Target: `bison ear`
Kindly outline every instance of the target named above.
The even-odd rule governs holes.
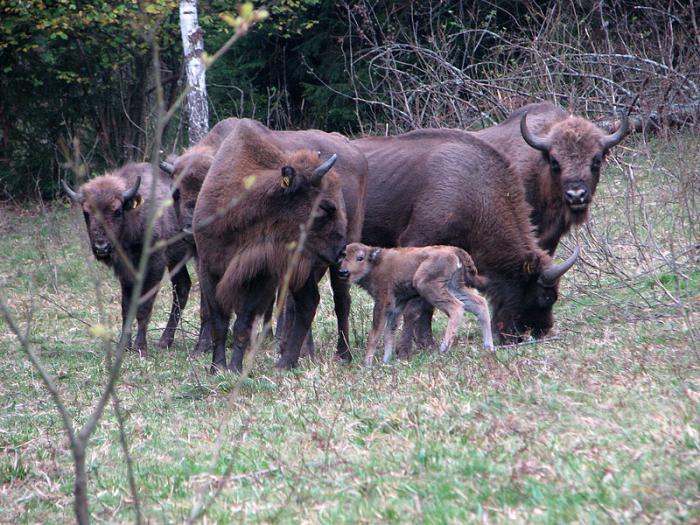
[[[541,264],[540,258],[538,256],[535,252],[531,252],[526,258],[523,264],[523,273],[526,280],[529,280],[532,276],[540,274]]]
[[[294,187],[293,183],[296,175],[294,168],[290,166],[284,166],[281,170],[281,181],[280,186],[286,191],[292,191],[289,189]]]
[[[382,249],[378,248],[374,248],[370,251],[369,258],[369,263],[373,263],[377,262],[381,254]]]
[[[135,209],[141,206],[144,202],[143,198],[138,191],[132,196],[124,200],[123,207],[124,211],[130,211]]]

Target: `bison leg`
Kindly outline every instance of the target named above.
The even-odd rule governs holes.
[[[330,281],[333,292],[334,304],[338,327],[338,336],[336,356],[348,362],[352,361],[352,356],[349,347],[349,316],[351,303],[350,290],[350,282],[346,279],[341,279],[338,273],[339,268],[333,265],[330,269]]]
[[[172,344],[177,326],[180,319],[182,310],[185,308],[191,286],[191,281],[186,266],[183,265],[177,273],[171,276],[172,291],[173,299],[170,313],[168,321],[161,337],[157,344],[157,348],[162,349],[169,348]],[[177,265],[173,265],[168,268],[171,270]]]
[[[202,299],[205,303],[205,308],[208,315],[208,323],[210,328],[213,348],[212,359],[212,365],[210,371],[213,374],[226,369],[225,349],[230,319],[230,314],[221,309],[215,297],[215,288],[216,284],[212,276],[200,268],[199,274],[200,278],[200,286]]]
[[[247,309],[246,311],[238,313],[233,328],[233,353],[228,367],[230,371],[241,372],[243,367],[243,359],[250,343],[250,339],[253,323],[255,319],[255,315],[253,311]]]
[[[380,299],[374,303],[372,325],[368,337],[367,346],[363,363],[367,367],[371,366],[374,355],[381,331],[385,324],[385,316],[386,308]]]
[[[289,325],[282,337],[281,342],[281,356],[276,364],[276,368],[285,369],[296,367],[299,357],[302,343],[304,338],[309,331],[317,308],[320,297],[316,280],[313,275],[309,277],[304,285],[298,290],[291,293],[294,300],[293,317],[287,314],[285,324]]]
[[[150,270],[147,275],[144,281],[143,290],[143,295],[140,299],[136,314],[137,326],[137,333],[135,341],[135,349],[141,357],[146,357],[148,353],[147,344],[147,329],[151,316],[154,302],[160,286],[160,282],[163,272],[163,267]]]
[[[286,302],[283,312],[279,315],[277,323],[277,329],[278,341],[280,352],[284,346],[294,322],[296,309],[296,305],[293,296],[290,294]],[[308,357],[313,360],[315,357],[315,349],[312,330],[311,327],[304,338],[300,352],[300,357]]]
[[[212,344],[211,323],[207,305],[204,295],[200,293],[200,325],[198,339],[193,352],[194,355],[199,355],[207,353],[211,350]]]
[[[403,331],[397,349],[397,357],[404,358],[410,357],[414,336],[419,347],[424,348],[430,348],[435,344],[431,326],[432,322],[433,308],[429,303],[420,298],[416,298],[408,301],[404,310],[403,318],[404,320]]]
[[[466,287],[462,287],[454,291],[455,295],[462,303],[466,310],[476,315],[479,321],[482,334],[484,348],[488,350],[493,350],[493,345],[490,314],[487,302],[483,297],[474,291]]]
[[[395,309],[388,312],[384,334],[384,348],[383,363],[387,363],[391,360],[395,339],[396,332],[398,325],[400,311]]]
[[[122,338],[125,338],[125,348],[132,349],[131,332],[131,325],[127,326],[126,322],[131,298],[133,292],[133,288],[132,284],[121,280],[121,303],[122,325]]]

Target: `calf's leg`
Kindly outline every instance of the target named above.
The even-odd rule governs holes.
[[[363,363],[367,367],[371,366],[373,357],[375,352],[381,330],[382,330],[385,324],[385,315],[386,309],[381,300],[376,300],[374,306],[372,324],[368,337],[367,347]]]
[[[384,348],[383,363],[385,364],[390,361],[393,353],[393,350],[400,311],[395,309],[393,309],[388,312],[384,334]]]
[[[473,290],[463,286],[455,291],[455,295],[461,302],[466,310],[476,315],[479,321],[482,334],[484,348],[488,350],[493,350],[493,345],[490,314],[487,302],[484,298]]]

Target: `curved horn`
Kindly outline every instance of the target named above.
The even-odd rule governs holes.
[[[71,189],[65,179],[62,179],[62,184],[64,189],[66,193],[72,201],[79,202],[82,198],[82,194]]]
[[[320,185],[322,179],[325,174],[332,168],[335,163],[337,159],[337,154],[333,154],[330,158],[314,170],[311,176],[311,183],[315,186]]]
[[[559,278],[565,274],[575,263],[580,253],[580,247],[576,246],[571,256],[565,261],[563,263],[552,265],[544,269],[541,274],[539,279],[540,283],[546,286],[553,286]]]
[[[528,145],[536,149],[544,152],[548,152],[551,146],[550,141],[540,137],[533,135],[528,128],[526,122],[527,112],[525,112],[521,118],[520,123],[520,128],[521,134]]]
[[[124,192],[122,196],[123,196],[123,201],[126,201],[125,202],[130,199],[133,198],[136,193],[137,192],[141,182],[141,176],[138,176],[134,185],[132,188]]]
[[[606,136],[602,141],[602,147],[606,150],[616,145],[623,139],[627,132],[629,124],[628,116],[626,112],[623,111],[621,120],[620,124],[618,128],[615,132],[611,134]]]
[[[174,165],[171,163],[165,161],[161,161],[159,164],[160,169],[165,172],[171,175],[174,173]]]

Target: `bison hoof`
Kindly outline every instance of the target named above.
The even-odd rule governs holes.
[[[192,352],[192,356],[197,356],[210,353],[212,350],[212,344],[211,340],[203,339],[200,338],[197,342]]]
[[[226,365],[223,363],[213,363],[211,366],[209,371],[210,375],[215,375],[223,372],[226,371]]]
[[[338,349],[335,354],[335,358],[339,360],[341,360],[348,363],[352,361],[352,355],[349,349],[345,348],[346,349]]]

